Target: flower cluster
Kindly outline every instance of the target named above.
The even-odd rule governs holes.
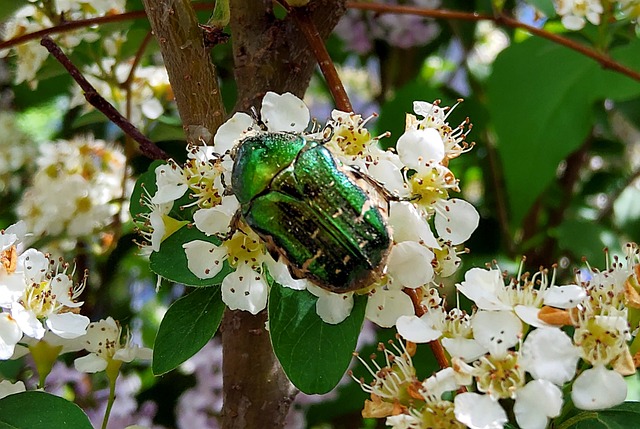
[[[619,20],[627,20],[635,22],[637,32],[640,28],[638,18],[640,15],[640,1],[636,0],[623,0],[608,2],[603,2],[600,0],[554,0],[556,12],[561,16],[561,23],[569,30],[580,30],[585,26],[587,21],[594,25],[599,25],[605,13],[616,16]],[[604,8],[610,8],[610,11]]]
[[[61,261],[57,262],[39,251],[31,248],[22,251],[21,247],[27,230],[24,222],[18,222],[0,233],[0,256],[2,263],[0,267],[0,331],[0,359],[4,360],[13,357],[17,343],[30,339],[36,341],[44,339],[46,334],[50,333],[46,340],[54,343],[60,339],[73,339],[85,334],[90,319],[77,313],[83,302],[76,302],[85,287],[86,278],[76,285],[72,279],[72,273],[68,273],[69,266]]]
[[[396,348],[396,353],[383,348],[387,362],[385,367],[371,370],[375,380],[368,385],[360,381],[365,391],[371,393],[371,400],[366,402],[363,414],[370,417],[387,417],[387,424],[395,428],[502,428],[508,420],[507,415],[512,412],[522,429],[545,429],[551,419],[558,417],[564,402],[563,391],[570,391],[571,402],[581,410],[596,410],[609,408],[624,402],[628,390],[622,376],[635,373],[638,359],[629,343],[638,327],[635,316],[630,315],[640,304],[640,258],[636,244],[628,244],[626,261],[615,259],[613,265],[604,271],[592,270],[577,273],[576,284],[555,285],[555,275],[542,270],[530,276],[522,271],[505,285],[504,276],[499,270],[473,268],[466,273],[464,281],[457,285],[459,291],[474,302],[477,308],[470,316],[457,309],[446,312],[435,292],[423,300],[425,315],[400,318],[397,324],[399,334],[408,341],[406,348]],[[429,342],[438,339],[452,358],[452,367],[443,369],[424,381],[419,381],[412,363],[415,342]]]
[[[152,251],[159,252],[162,241],[186,223],[186,215],[169,217],[175,202],[180,201],[180,208],[192,212],[193,226],[209,238],[182,243],[189,270],[200,279],[212,279],[221,273],[228,272],[222,281],[222,298],[229,307],[257,313],[266,307],[268,292],[266,272],[279,284],[295,289],[306,289],[318,297],[317,312],[326,323],[339,323],[349,315],[353,304],[353,292],[342,294],[331,293],[304,279],[294,280],[282,260],[273,260],[261,238],[235,215],[239,206],[236,197],[226,190],[224,183],[231,176],[232,162],[230,154],[245,138],[272,132],[294,133],[309,139],[322,140],[339,164],[358,170],[390,195],[388,222],[394,237],[386,266],[379,281],[355,293],[369,293],[367,317],[382,327],[393,327],[399,316],[414,314],[412,300],[403,292],[404,288],[428,290],[438,276],[446,277],[456,271],[460,261],[458,254],[466,250],[459,247],[477,227],[479,217],[472,205],[461,199],[450,198],[450,193],[459,192],[458,181],[448,167],[449,161],[471,148],[465,141],[469,127],[468,120],[454,128],[446,121],[451,110],[436,103],[416,102],[414,108],[416,115],[407,115],[405,132],[397,141],[397,152],[381,150],[377,139],[364,127],[369,120],[352,113],[334,111],[323,133],[305,133],[309,125],[310,114],[303,102],[289,93],[279,95],[268,91],[263,100],[259,120],[244,113],[237,113],[219,129],[214,137],[214,148],[203,146],[189,148],[188,161],[182,166],[173,161],[158,166],[155,171],[157,191],[142,198],[149,212],[144,214],[144,234]],[[429,222],[435,226],[436,237]]]
[[[346,44],[350,50],[360,54],[365,54],[372,51],[376,40],[385,41],[393,46],[406,49],[417,46],[424,46],[435,38],[440,30],[439,26],[431,20],[427,20],[420,16],[408,14],[388,14],[374,15],[355,10],[348,10],[336,27],[335,32]],[[403,3],[413,6],[434,9],[440,6],[440,0],[411,0]],[[385,3],[396,4],[395,0],[383,2]]]
[[[26,34],[63,24],[68,21],[119,13],[124,12],[125,0],[103,1],[80,1],[60,0],[48,1],[38,0],[29,2],[26,6],[19,8],[5,25],[3,39],[6,40]],[[41,46],[38,40],[34,40],[19,45],[14,48],[15,54],[18,58],[15,79],[16,84],[27,82],[34,89],[37,85],[36,74],[48,56],[47,50]],[[57,43],[69,51],[84,41],[91,42],[98,40],[99,36],[97,31],[85,28],[76,31],[64,32],[54,36]],[[10,50],[4,50],[0,56],[6,56]]]
[[[18,174],[21,170],[25,170],[29,169],[29,161],[36,157],[37,148],[34,142],[18,127],[16,115],[10,112],[0,112],[0,194],[5,194],[18,191],[22,186],[23,174]]]
[[[144,129],[150,120],[157,120],[165,111],[165,107],[173,98],[166,69],[161,66],[137,66],[132,59],[128,61],[119,61],[121,46],[126,37],[119,32],[102,41],[105,51],[109,53],[109,57],[104,59],[99,63],[95,63],[83,69],[83,74],[96,91],[127,117],[129,121],[138,127]],[[72,96],[69,107],[83,106],[87,111],[93,108],[87,105],[82,91],[79,86],[75,85],[71,88]]]
[[[37,235],[46,234],[65,237],[73,239],[91,234],[112,222],[112,218],[120,213],[121,201],[125,193],[123,182],[127,188],[129,183],[125,178],[126,171],[125,158],[121,151],[101,140],[95,140],[89,136],[40,145],[40,155],[37,160],[38,168],[31,185],[25,192],[17,208],[18,216],[25,220],[29,230]]]
[[[62,260],[56,261],[49,256],[33,248],[24,249],[27,233],[26,224],[22,220],[0,232],[0,360],[16,359],[30,352],[39,377],[39,387],[43,387],[59,355],[65,353],[83,350],[89,353],[75,360],[76,371],[92,373],[105,370],[113,389],[122,364],[136,359],[151,359],[151,350],[132,344],[130,333],[123,334],[120,325],[111,317],[91,324],[88,317],[80,314],[82,303],[79,298],[86,287],[87,272],[79,283],[73,282],[74,270]],[[0,384],[0,397],[26,390],[23,382],[12,384],[7,381]]]

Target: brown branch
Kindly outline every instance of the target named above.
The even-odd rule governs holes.
[[[560,35],[552,33],[542,29],[531,26],[505,15],[498,15],[496,16],[484,14],[436,9],[428,9],[416,7],[358,2],[347,2],[347,8],[373,11],[377,13],[386,13],[409,14],[439,19],[474,21],[488,20],[508,27],[524,29],[534,35],[548,40],[576,51],[596,61],[605,69],[613,70],[629,77],[640,82],[640,72],[629,68],[614,60],[609,56]]]
[[[71,76],[83,90],[86,100],[120,128],[126,134],[130,136],[139,143],[140,152],[151,159],[167,159],[168,155],[159,148],[123,116],[105,99],[100,95],[50,37],[47,36],[42,39],[41,43],[65,68]]]
[[[298,26],[304,35],[317,61],[338,110],[349,112],[354,112],[348,96],[326,47],[324,42],[312,20],[310,19],[307,7],[290,7],[285,1],[280,3],[287,8],[289,13],[292,15]]]
[[[225,113],[215,68],[210,59],[210,50],[205,46],[202,32],[190,0],[142,0],[153,32],[159,44],[185,133],[187,142],[195,144],[210,143],[218,127],[224,122]]]
[[[445,351],[440,341],[437,339],[428,343],[441,369],[442,368],[446,368],[451,366],[448,359],[447,359]],[[415,289],[405,288],[404,287],[403,292],[409,296],[413,304],[416,317],[422,317],[428,311],[425,306],[421,304],[421,299],[419,295]]]
[[[137,19],[145,18],[147,13],[143,10],[115,14],[72,21],[66,21],[58,25],[33,32],[24,34],[17,37],[0,42],[0,50],[4,49],[33,40],[39,40],[46,36],[56,34],[73,31],[74,30],[91,26]],[[195,10],[207,10],[212,7],[212,3],[199,3],[193,5]]]

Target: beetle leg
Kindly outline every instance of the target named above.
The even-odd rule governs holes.
[[[366,173],[363,172],[359,166],[354,165],[344,166],[349,169],[356,177],[365,181],[375,189],[378,193],[382,195],[385,200],[389,202],[392,201],[404,201],[404,199],[396,195],[385,187],[382,183],[378,181]]]

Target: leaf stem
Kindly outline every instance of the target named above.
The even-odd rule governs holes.
[[[354,112],[348,96],[322,38],[319,33],[315,25],[309,16],[309,12],[307,7],[290,7],[284,0],[281,3],[293,18],[306,39],[326,81],[327,85],[336,105],[337,109],[347,112]]]

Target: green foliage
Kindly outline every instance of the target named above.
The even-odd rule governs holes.
[[[606,410],[596,411],[584,411],[557,426],[558,429],[628,429],[636,427],[640,419],[640,402],[626,402],[615,407]]]
[[[366,300],[366,296],[354,296],[354,306],[348,318],[337,325],[326,324],[318,316],[315,309],[317,298],[307,291],[297,291],[274,283],[269,295],[269,329],[274,351],[288,377],[295,386],[306,394],[318,394],[327,393],[337,385],[349,365],[364,318]]]
[[[626,100],[640,95],[640,84],[617,73],[602,70],[596,62],[569,49],[539,38],[530,38],[523,42],[512,45],[501,53],[494,64],[494,70],[488,83],[489,110],[498,139],[499,147],[509,199],[511,222],[514,227],[518,227],[533,203],[555,177],[559,162],[582,145],[594,124],[593,103],[606,98],[614,100]],[[640,42],[636,40],[625,47],[614,50],[612,56],[635,69],[640,68],[640,58],[637,54]]]
[[[221,321],[225,306],[222,301],[220,288],[204,288],[195,290],[173,303],[167,311],[160,325],[154,345],[153,364],[152,368],[155,375],[161,375],[175,368],[198,352],[215,334]]]
[[[93,429],[89,419],[77,405],[60,397],[40,391],[30,391],[11,395],[0,400],[0,429],[7,429]]]

